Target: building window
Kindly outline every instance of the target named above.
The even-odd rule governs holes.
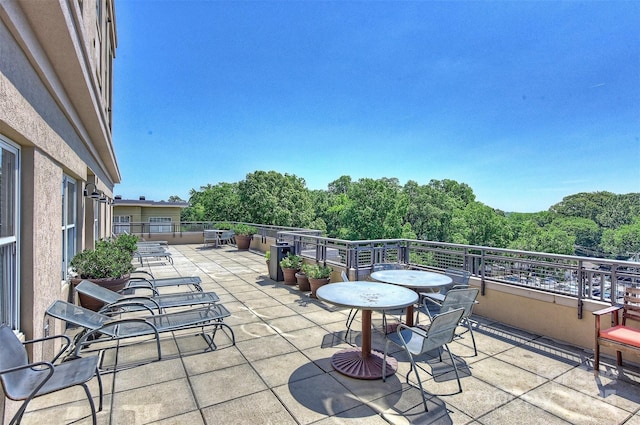
[[[62,280],[65,281],[68,279],[69,275],[70,262],[77,250],[77,212],[77,192],[76,188],[77,184],[75,180],[70,177],[65,175],[62,184]]]
[[[131,217],[129,216],[114,216],[113,221],[113,230],[114,234],[128,233],[127,234],[131,233],[131,225],[130,227]]]
[[[0,137],[0,266],[0,321],[7,324],[16,331],[20,328],[19,318],[20,314],[20,291],[18,271],[19,254],[19,237],[18,233],[19,225],[19,149]]]
[[[172,232],[172,219],[169,217],[149,217],[150,229],[150,233],[168,233]]]

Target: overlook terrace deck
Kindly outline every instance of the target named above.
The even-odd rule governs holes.
[[[530,424],[617,424],[640,425],[640,370],[629,366],[619,370],[612,359],[604,357],[599,380],[593,377],[592,351],[558,343],[542,335],[535,335],[478,316],[475,332],[479,354],[474,356],[469,337],[454,341],[451,347],[462,373],[463,393],[446,396],[457,388],[453,374],[434,380],[424,376],[426,391],[433,395],[429,398],[429,412],[424,412],[418,390],[407,385],[404,378],[409,368],[409,361],[396,351],[399,364],[398,373],[384,382],[355,380],[335,372],[330,363],[332,353],[350,346],[344,339],[345,321],[348,312],[310,298],[295,287],[270,280],[263,256],[250,252],[239,252],[233,245],[215,249],[195,244],[169,246],[174,263],[159,261],[145,262],[145,268],[159,277],[179,275],[197,275],[202,278],[204,291],[215,291],[233,315],[225,321],[234,328],[237,344],[230,347],[230,340],[217,337],[218,350],[202,353],[203,340],[190,331],[161,336],[165,359],[159,362],[144,362],[154,356],[153,345],[140,344],[108,350],[104,359],[125,363],[143,363],[103,375],[105,387],[105,407],[98,415],[99,424],[368,424]],[[69,390],[34,400],[23,420],[24,424],[61,423],[90,423],[89,409],[81,391]],[[381,314],[374,314],[373,348],[383,350],[384,338],[380,331]],[[356,345],[359,341],[359,332],[353,331],[345,339]],[[91,390],[97,395],[95,379]]]

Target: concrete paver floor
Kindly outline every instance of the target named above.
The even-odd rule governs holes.
[[[463,392],[456,394],[457,386],[453,372],[435,378],[422,374],[425,390],[429,393],[428,412],[424,412],[419,390],[406,384],[405,376],[410,367],[407,357],[395,347],[393,354],[399,361],[398,372],[385,382],[356,380],[335,372],[330,363],[332,353],[360,342],[357,322],[345,337],[345,322],[348,312],[311,298],[296,287],[270,280],[263,255],[238,251],[233,245],[206,249],[198,245],[170,246],[174,265],[152,260],[144,265],[157,276],[197,275],[202,278],[204,290],[216,292],[232,315],[224,321],[234,329],[236,343],[234,347],[228,335],[219,332],[216,337],[217,350],[204,352],[205,341],[192,330],[162,334],[163,360],[154,362],[155,343],[151,341],[107,349],[105,353],[105,368],[116,366],[118,372],[103,372],[105,395],[104,409],[97,414],[99,424],[278,424],[497,424],[617,424],[640,425],[640,370],[630,367],[619,369],[605,360],[599,380],[593,377],[592,352],[559,343],[478,317],[475,332],[479,354],[475,357],[468,335],[450,345],[461,372]],[[71,389],[34,400],[23,420],[24,424],[91,423],[88,404],[81,389]],[[380,331],[381,315],[374,313],[373,348],[382,351],[385,337]],[[440,372],[449,366],[436,358],[426,358],[429,370]],[[92,393],[97,396],[96,379],[91,382]],[[172,288],[181,292],[188,288]]]

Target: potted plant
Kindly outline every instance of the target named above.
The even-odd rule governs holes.
[[[265,259],[267,266],[268,272],[270,269],[270,250],[267,250],[265,253]]]
[[[302,265],[302,258],[296,254],[287,253],[287,256],[281,259],[280,264],[283,274],[285,284],[293,285],[297,283],[296,277],[295,275],[300,269]]]
[[[253,226],[248,225],[243,223],[238,223],[232,227],[233,232],[234,230],[236,243],[238,250],[247,250],[249,249],[253,234],[257,233],[257,229]]]
[[[310,266],[306,269],[306,273],[308,277],[310,285],[311,293],[311,297],[315,298],[317,289],[323,285],[329,283],[331,274],[333,270],[332,267],[324,265],[315,264]]]
[[[308,264],[302,264],[300,269],[295,275],[299,289],[299,290],[304,291],[310,291],[310,286],[307,274],[307,270],[309,266]]]
[[[71,269],[74,276],[70,280],[74,286],[84,279],[89,280],[111,290],[116,291],[123,289],[129,278],[130,273],[134,271],[135,267],[132,262],[137,241],[137,237],[132,235],[121,235],[116,238],[97,241],[93,250],[87,249],[75,254],[70,263]],[[80,300],[82,305],[88,308],[96,310],[102,307],[102,303],[81,295]]]

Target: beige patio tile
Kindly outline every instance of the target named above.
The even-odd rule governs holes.
[[[143,386],[130,390],[114,393],[113,406],[113,419],[114,423],[140,424],[169,418],[197,409],[188,381],[183,378],[157,384]]]
[[[21,422],[22,425],[39,425],[55,423],[62,423],[66,424],[70,423],[82,425],[92,424],[91,410],[86,397],[84,399],[66,403],[61,400],[56,404],[52,404],[45,409],[35,410],[28,409]],[[96,413],[97,425],[105,425],[110,423],[110,413],[111,395],[105,395],[104,400],[104,406],[102,411]],[[93,396],[96,410],[98,409],[98,398]],[[32,407],[30,402],[29,407]]]
[[[496,355],[495,357],[508,363],[512,364],[549,379],[553,379],[562,374],[575,367],[577,365],[561,358],[555,359],[547,355],[542,354],[537,350],[527,345],[522,345],[505,351]]]
[[[238,398],[201,409],[207,425],[216,425],[224,423],[226,425],[243,425],[247,424],[256,425],[294,425],[296,422],[272,393],[271,391],[262,391],[257,393]]]
[[[620,423],[629,416],[629,412],[606,403],[600,399],[586,395],[578,391],[553,382],[549,382],[521,396],[524,400],[571,423],[590,425],[615,424]]]
[[[570,423],[520,399],[516,399],[498,408],[479,418],[479,422],[486,425],[499,425],[503,424],[524,425],[530,425],[535,417],[535,423],[549,425],[569,425]]]
[[[274,392],[294,418],[301,424],[308,424],[320,420],[327,416],[336,416],[341,417],[342,413],[362,404],[359,400],[329,374],[323,374],[291,382],[273,389]]]
[[[185,424],[194,425],[204,425],[205,423],[200,412],[201,411],[194,411],[168,418],[158,421],[151,422],[147,425],[181,425]]]
[[[193,376],[190,379],[196,399],[200,408],[209,406],[265,390],[267,387],[253,369],[247,364],[241,364],[241,365],[215,370],[214,371]]]
[[[295,352],[252,362],[251,364],[269,387],[273,387],[283,385],[295,379],[304,379],[316,375],[324,373],[325,372],[309,359],[309,358],[298,352]]]
[[[114,391],[119,392],[178,379],[184,379],[186,375],[181,359],[178,358],[145,364],[137,367],[121,370],[116,374],[107,376],[113,377],[115,382]]]
[[[279,335],[268,335],[244,341],[237,342],[238,349],[241,350],[249,362],[293,352],[296,351],[295,347],[286,339]],[[265,324],[262,325],[273,333],[276,332]]]
[[[491,385],[499,388],[516,396],[519,396],[548,381],[545,378],[525,370],[512,364],[493,358],[487,358],[475,364],[472,368],[473,377],[482,380]]]
[[[189,376],[195,375],[242,364],[246,362],[246,360],[237,347],[229,347],[227,348],[218,350],[189,356],[182,359],[185,368]]]

